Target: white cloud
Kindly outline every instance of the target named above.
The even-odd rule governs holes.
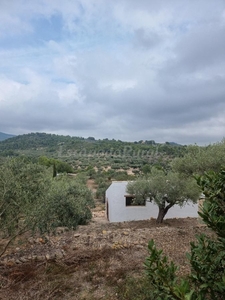
[[[63,106],[67,106],[68,104],[72,104],[75,102],[82,103],[83,101],[83,97],[80,95],[78,87],[74,84],[65,84],[67,85],[62,85],[60,89],[58,89],[58,95],[60,100],[62,100]]]
[[[75,135],[116,138],[130,140],[153,139],[157,141],[172,141],[184,143],[194,142],[205,143],[222,139],[224,129],[225,63],[224,50],[225,44],[224,29],[224,18],[225,4],[223,0],[210,1],[197,0],[193,2],[176,0],[170,1],[130,0],[98,1],[86,0],[74,1],[68,0],[6,1],[2,0],[1,4],[0,19],[0,57],[1,61],[0,80],[0,127],[3,132],[20,133],[32,131],[42,131]],[[47,30],[43,24],[50,24]]]
[[[74,55],[64,55],[62,56],[56,56],[53,60],[53,66],[56,73],[56,74],[62,78],[73,80],[75,79],[75,75],[77,66],[77,57]]]
[[[137,82],[134,80],[124,80],[122,81],[116,80],[112,81],[103,81],[99,83],[99,88],[102,89],[110,89],[116,92],[119,92],[124,91],[128,89],[132,89],[136,86]]]

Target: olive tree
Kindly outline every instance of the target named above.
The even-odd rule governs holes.
[[[144,203],[147,201],[153,202],[159,207],[159,212],[157,218],[157,223],[162,223],[163,220],[169,209],[173,207],[176,204],[183,206],[186,202],[190,201],[195,203],[198,199],[200,191],[194,179],[195,178],[184,178],[180,177],[178,173],[171,172],[165,173],[164,171],[153,168],[150,175],[147,177],[141,177],[133,182],[129,182],[127,188],[127,192],[135,196],[134,201],[138,203]]]
[[[22,234],[28,230],[44,232],[50,232],[59,226],[64,226],[75,229],[78,224],[83,224],[92,217],[90,208],[94,206],[93,198],[91,193],[84,183],[79,180],[68,178],[66,175],[59,178],[52,178],[51,170],[49,170],[44,166],[30,162],[23,158],[8,159],[0,165],[0,237],[8,237],[10,242],[15,237]]]
[[[221,166],[225,165],[225,139],[220,142],[206,146],[191,145],[187,147],[187,153],[182,157],[176,158],[172,161],[171,166],[174,171],[184,175],[189,176],[195,174],[199,174],[203,175],[204,172],[212,170],[212,171],[219,172]]]
[[[51,181],[50,180],[47,175],[46,168],[37,164],[28,163],[23,159],[15,159],[9,160],[7,159],[0,167],[0,217],[1,233],[7,236],[11,236],[16,233],[21,232],[27,228],[33,217],[32,212],[35,208],[43,199],[47,193]],[[24,226],[20,226],[22,222]],[[23,220],[23,222],[19,221]]]
[[[48,192],[48,195],[46,195],[43,205],[38,208],[37,222],[36,227],[42,232],[49,232],[54,231],[55,227],[63,226],[74,229],[79,225],[83,225],[87,223],[87,221],[91,219],[92,215],[90,210],[94,205],[93,196],[90,190],[83,184],[78,180],[71,179],[69,180],[66,175],[60,177],[53,180]]]

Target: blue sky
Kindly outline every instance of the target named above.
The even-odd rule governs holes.
[[[222,140],[225,135],[225,2],[221,0],[170,1],[162,0],[157,1],[149,0],[63,0],[0,0],[0,131],[15,134],[21,134],[31,132],[44,132],[86,137],[109,138],[131,141],[146,139],[159,142],[172,141],[184,144],[207,144]]]

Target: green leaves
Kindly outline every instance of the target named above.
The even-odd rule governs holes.
[[[197,182],[203,191],[206,197],[203,205],[202,210],[199,214],[207,225],[209,227],[216,232],[217,235],[225,239],[225,170],[223,169],[218,173],[212,172],[205,173],[205,175],[201,177],[197,177]]]
[[[161,170],[155,168],[151,168],[151,173],[146,177],[140,177],[135,181],[128,184],[127,188],[127,192],[132,195],[135,195],[135,199],[136,203],[142,203],[148,200],[155,202],[159,208],[159,213],[157,221],[161,223],[164,217],[170,208],[176,204],[182,206],[185,202],[190,201],[196,202],[200,194],[200,190],[193,178],[184,178],[180,177],[178,173],[170,172],[166,173]]]
[[[49,185],[49,180],[47,176],[46,169],[43,167],[26,161],[22,159],[14,159],[12,160],[6,160],[4,164],[1,165],[0,170],[0,220],[1,232],[9,236],[14,235],[16,231],[20,231],[21,227],[26,227],[33,217],[33,212],[35,209],[37,204],[43,197]],[[22,218],[24,222],[20,222]]]
[[[218,239],[216,240],[210,238],[205,235],[201,235],[197,237],[197,243],[191,243],[191,252],[190,257],[189,255],[192,271],[190,277],[194,285],[201,291],[201,295],[215,295],[225,292],[225,285],[222,278],[223,278],[225,269],[225,240]]]
[[[39,164],[42,165],[46,166],[48,167],[53,166],[53,177],[57,176],[56,175],[56,173],[73,173],[74,170],[73,170],[72,166],[67,163],[57,159],[49,158],[45,156],[40,156],[38,160]]]
[[[71,179],[66,176],[60,176],[60,178],[52,178],[52,174],[48,171],[46,167],[19,158],[19,159],[8,160],[0,166],[0,218],[1,234],[8,236],[12,236],[29,229],[34,231],[39,230],[42,232],[51,231],[58,226],[64,226],[75,229],[78,224],[85,224],[91,217],[91,213],[90,209],[94,204],[92,195],[84,183],[82,183],[77,179]]]
[[[178,172],[184,174],[188,176],[195,174],[199,174],[203,175],[205,171],[213,170],[214,171],[219,172],[221,166],[225,165],[225,158],[224,154],[225,150],[225,139],[220,142],[204,147],[195,145],[191,145],[187,147],[187,153],[181,158],[175,158],[172,163],[173,169]]]
[[[41,232],[46,232],[53,231],[57,227],[67,227],[71,229],[76,229],[77,225],[84,224],[92,217],[91,213],[90,208],[94,206],[93,198],[90,190],[83,184],[78,181],[74,180],[68,180],[67,176],[63,176],[58,179],[53,180],[49,190],[49,192],[45,199],[44,205],[42,206],[38,215],[38,219],[37,226]]]
[[[201,213],[199,213],[206,225],[217,234],[213,237],[202,234],[197,237],[197,241],[191,243],[191,253],[187,254],[189,260],[191,265],[191,272],[189,276],[180,280],[176,275],[177,267],[166,257],[162,255],[162,250],[157,250],[152,239],[149,243],[149,256],[146,260],[146,269],[150,283],[154,285],[156,289],[155,293],[158,299],[202,300],[208,299],[213,300],[220,300],[224,299],[225,291],[225,206],[225,171],[223,168],[219,173],[211,172],[206,173],[201,177],[197,177],[197,182],[203,191],[206,197]]]
[[[162,250],[157,250],[153,240],[151,240],[148,245],[149,255],[146,260],[145,264],[147,275],[150,280],[151,284],[156,288],[155,294],[158,298],[155,299],[185,299],[186,294],[190,290],[188,281],[182,280],[179,284],[179,280],[175,273],[179,269],[175,264],[162,254]],[[191,300],[190,296],[189,297]]]

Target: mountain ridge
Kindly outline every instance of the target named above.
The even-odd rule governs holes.
[[[1,132],[0,133],[0,141],[7,140],[5,139],[11,138],[17,136],[15,135],[9,134]]]

